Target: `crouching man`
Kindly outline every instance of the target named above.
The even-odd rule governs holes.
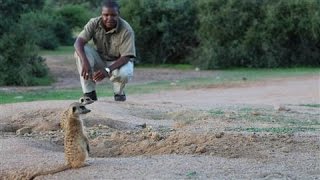
[[[126,96],[124,90],[126,84],[133,75],[133,60],[136,56],[134,32],[130,25],[123,19],[120,16],[119,4],[114,0],[107,0],[102,3],[101,16],[90,19],[78,36],[74,44],[75,50],[75,57],[77,61],[77,66],[80,77],[81,86],[85,97],[89,97],[93,100],[97,100],[96,87],[96,83],[107,77],[113,83],[114,101],[126,101]],[[93,40],[94,48],[87,44],[90,40]]]

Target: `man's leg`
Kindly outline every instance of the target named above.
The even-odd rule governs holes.
[[[125,86],[128,82],[133,76],[133,62],[129,61],[127,64],[123,65],[120,69],[114,69],[116,70],[112,71],[112,75],[110,78],[110,80],[113,84],[113,89],[115,96],[116,97],[114,97],[116,101],[125,101],[126,99],[126,97],[124,91]]]
[[[76,52],[75,51],[74,57],[75,55],[78,70],[80,77],[80,81],[83,93],[84,93],[84,95],[89,97],[93,100],[97,100],[96,91],[95,93],[96,83],[91,79],[86,80],[81,76],[82,66],[82,62]],[[95,72],[97,69],[101,69],[105,66],[97,52],[91,47],[87,45],[84,47],[85,53],[89,62],[91,70],[91,73]]]

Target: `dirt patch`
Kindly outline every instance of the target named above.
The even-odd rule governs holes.
[[[105,118],[94,115],[83,118],[86,129],[90,142],[91,150],[90,157],[97,157],[101,158],[110,157],[127,157],[145,155],[166,155],[170,154],[185,155],[198,155],[215,156],[227,158],[242,158],[253,159],[262,161],[267,160],[272,157],[272,154],[285,154],[295,152],[320,152],[320,143],[315,140],[300,141],[290,133],[270,133],[250,133],[243,130],[239,133],[234,131],[226,131],[232,123],[228,122],[231,119],[236,120],[243,112],[234,112],[232,117],[227,113],[218,112],[214,111],[215,114],[223,114],[224,118],[210,115],[208,112],[189,111],[167,112],[166,116],[171,118],[175,123],[175,127],[163,127],[154,128],[147,126],[114,120],[109,118]],[[59,128],[59,120],[61,109],[50,109],[46,110],[41,110],[25,113],[19,113],[13,116],[10,121],[13,128],[19,124],[22,126],[32,126],[32,132],[19,135],[22,137],[48,141],[62,147],[63,145],[63,133]],[[211,131],[200,129],[195,127],[207,126],[211,126],[216,123],[213,121],[220,121],[220,126],[224,126],[224,131],[211,130]],[[319,127],[319,122],[315,119],[311,117],[308,122],[313,122],[315,126]],[[260,122],[256,120],[255,123],[261,126]],[[274,117],[273,124],[278,119]],[[279,116],[285,119],[283,114]]]
[[[0,87],[0,90],[7,91],[23,91],[27,90],[48,89],[59,89],[68,88],[81,87],[79,77],[78,71],[76,67],[76,62],[72,55],[66,56],[52,55],[54,56],[45,56],[46,60],[46,64],[49,66],[50,73],[54,78],[56,82],[51,85],[53,86],[45,86],[23,87],[5,87]],[[165,80],[168,81],[172,81],[173,83],[182,79],[194,78],[209,77],[214,77],[218,72],[208,71],[182,70],[178,70],[162,68],[163,69],[157,69],[143,68],[135,68],[134,75],[129,84],[140,84],[161,81]],[[110,83],[106,79],[98,83],[102,85]]]
[[[301,127],[308,127],[310,132],[314,127],[316,131],[320,127],[319,114],[309,111],[305,107],[298,111],[298,107],[294,110],[280,112],[280,111],[268,108],[253,108],[249,106],[240,108],[213,109],[209,111],[190,110],[170,110],[170,108],[155,109],[152,107],[141,109],[137,103],[131,109],[128,115],[158,121],[171,119],[173,126],[162,126],[154,127],[144,124],[136,124],[105,117],[94,113],[89,116],[83,117],[84,124],[92,147],[90,157],[123,157],[145,155],[153,155],[176,154],[183,155],[192,154],[216,156],[228,158],[241,158],[268,159],[272,153],[289,153],[292,151],[319,151],[319,142],[312,140],[304,142],[298,142],[293,135],[298,131],[302,131]],[[47,140],[63,146],[63,133],[59,127],[59,120],[64,109],[54,108],[52,109],[40,110],[25,112],[21,112],[11,117],[6,125],[7,129],[16,130],[16,127],[33,127],[30,133],[21,134],[22,137],[34,138],[41,140]],[[292,131],[285,131],[289,124]],[[256,127],[253,130],[257,132],[250,132],[250,127]],[[3,133],[8,131],[2,129]],[[125,109],[129,109],[126,105]],[[283,132],[276,130],[277,128]]]
[[[217,74],[211,71],[207,71],[185,70],[178,70],[162,68],[156,70],[152,68],[137,68],[134,73],[134,77],[130,83],[145,83],[165,80],[170,81],[175,81],[183,79],[192,78],[208,77],[212,77]],[[75,86],[75,87],[79,86],[79,77],[76,65],[75,59],[71,56],[45,56],[47,64],[52,74],[58,81],[55,85],[55,87],[60,88],[68,86]]]
[[[315,76],[275,79],[261,82],[216,86],[208,86],[200,89],[176,90],[143,95],[129,96],[127,101],[122,103],[114,102],[111,97],[101,98],[96,102],[87,106],[92,112],[82,117],[91,147],[89,166],[52,175],[38,178],[39,179],[65,179],[69,178],[78,179],[170,179],[316,179],[320,177],[319,157],[320,153],[320,115],[318,106],[320,102],[319,85],[319,77]],[[61,113],[73,101],[40,101],[0,105],[0,176],[12,172],[18,174],[48,169],[64,164],[63,143],[63,133],[60,129],[59,124]],[[133,83],[149,82],[164,79],[175,82],[182,78],[213,77],[215,73],[207,71],[180,71],[164,69],[138,69]],[[79,86],[78,77],[72,57],[57,57],[47,57],[48,64],[57,80],[54,88]],[[65,62],[70,65],[64,66]]]

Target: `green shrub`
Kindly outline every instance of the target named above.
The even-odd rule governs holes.
[[[54,34],[54,33],[53,29],[56,22],[56,20],[51,14],[45,13],[41,11],[36,11],[38,12],[31,12],[24,14],[21,15],[21,18],[19,22],[23,27],[25,29],[29,31],[29,32],[32,36],[32,38],[39,47],[46,49],[55,49],[59,46],[59,42]]]
[[[283,67],[301,65],[313,65],[320,66],[320,45],[319,43],[320,39],[319,35],[320,31],[320,2],[316,0],[294,0],[288,1],[282,0],[266,6],[266,16],[264,24],[262,27],[264,30],[264,41],[267,46],[265,53],[268,57],[272,57],[276,66]]]
[[[70,4],[77,5],[81,4],[81,5],[89,8],[94,9],[98,7],[100,7],[101,1],[97,0],[48,0],[50,1],[54,1],[54,3],[58,4],[60,6],[68,5]]]
[[[61,7],[57,12],[58,15],[62,17],[62,19],[71,29],[79,27],[82,28],[89,20],[93,15],[91,14],[89,10],[82,5],[78,5],[68,4],[66,5]]]
[[[37,85],[35,78],[43,77],[47,76],[48,72],[48,68],[44,63],[44,59],[40,57],[35,53],[37,48],[32,39],[29,38],[33,36],[26,31],[25,31],[24,27],[18,24],[12,24],[10,31],[5,34],[1,37],[0,44],[0,51],[2,52],[0,58],[0,71],[3,73],[0,77],[0,85]]]
[[[54,34],[59,41],[59,44],[64,45],[73,45],[74,41],[74,39],[72,33],[72,28],[63,21],[62,18],[57,18],[60,20],[58,20],[53,28],[53,30]]]
[[[37,81],[36,79],[45,77],[48,73],[48,69],[44,63],[44,59],[37,55],[37,49],[35,37],[36,32],[32,27],[28,27],[18,23],[21,19],[20,18],[23,13],[27,13],[27,11],[35,10],[42,7],[44,1],[38,0],[31,0],[27,2],[20,0],[8,0],[4,1],[0,1],[0,18],[2,19],[0,22],[0,70],[1,73],[0,78],[0,85],[37,85]]]
[[[197,3],[200,26],[198,30],[198,34],[200,41],[200,46],[195,50],[190,62],[196,66],[206,69],[234,67],[279,67],[304,66],[320,66],[320,50],[319,38],[320,24],[320,1],[314,0],[293,0],[289,1],[285,0],[248,0],[244,1],[234,0],[199,0]]]
[[[135,32],[138,58],[140,63],[150,63],[154,64],[171,63],[183,63],[185,58],[190,54],[192,48],[196,46],[197,40],[195,34],[197,27],[197,18],[193,15],[196,13],[195,5],[193,0],[182,0],[178,1],[166,0],[159,1],[149,0],[121,0],[121,16],[131,24]]]

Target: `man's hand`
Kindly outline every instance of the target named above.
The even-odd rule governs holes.
[[[93,80],[97,82],[101,81],[102,80],[106,77],[109,77],[109,75],[106,71],[102,70],[98,70],[100,71],[95,72],[93,76]]]
[[[84,62],[82,66],[82,70],[81,75],[85,80],[91,79],[92,77],[92,75],[90,71],[90,66],[88,62]]]
[[[90,65],[88,60],[86,56],[84,51],[84,47],[86,43],[86,41],[80,37],[77,37],[76,41],[74,45],[75,49],[77,54],[81,60],[82,64],[82,68],[81,75],[85,80],[92,79],[92,74]]]

